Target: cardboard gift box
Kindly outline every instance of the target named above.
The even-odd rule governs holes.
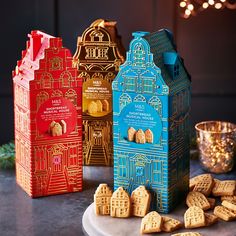
[[[121,39],[117,32],[116,26],[116,22],[112,21],[106,21],[102,19],[99,19],[94,22],[83,33],[81,37],[78,37],[77,50],[73,56],[74,64],[78,71],[79,77],[83,79],[83,102],[82,106],[83,118],[83,161],[85,165],[113,165],[113,155],[112,106],[112,82],[118,72],[120,64],[122,64],[124,60],[124,49],[121,42]]]
[[[14,94],[15,130],[16,164],[16,178],[17,182],[31,197],[35,197],[79,191],[82,190],[82,86],[82,81],[77,75],[77,70],[72,67],[72,57],[70,51],[66,48],[62,46],[62,39],[54,37],[39,31],[32,31],[27,42],[26,50],[22,51],[22,59],[17,62],[16,68],[13,72]]]
[[[141,32],[137,32],[133,33],[134,38],[131,42],[125,63],[120,66],[120,70],[117,76],[113,82],[113,98],[114,148],[114,188],[123,187],[130,193],[136,188],[141,185],[145,185],[152,195],[152,199],[151,208],[164,213],[171,211],[178,203],[188,191],[189,171],[189,134],[190,87],[191,85],[190,77],[184,65],[183,60],[179,57],[174,44],[172,34],[167,30],[161,30],[155,33]]]

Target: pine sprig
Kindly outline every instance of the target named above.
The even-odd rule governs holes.
[[[15,145],[13,141],[12,141],[8,143],[0,146],[0,168],[5,169],[10,169],[14,168],[15,164]]]

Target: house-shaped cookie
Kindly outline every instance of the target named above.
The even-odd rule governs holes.
[[[129,217],[130,215],[131,205],[129,195],[122,187],[120,187],[114,192],[113,193],[111,199],[111,210],[110,214],[112,217],[125,218]]]
[[[110,207],[111,201],[112,191],[108,186],[107,184],[103,183],[104,184],[100,184],[96,190],[95,194],[94,195],[94,201],[95,211],[96,215],[110,215]]]

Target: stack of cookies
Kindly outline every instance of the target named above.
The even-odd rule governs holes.
[[[147,214],[149,210],[151,197],[149,192],[146,190],[145,186],[138,186],[132,193],[130,198],[129,194],[122,188],[124,187],[120,187],[112,193],[111,189],[109,188],[107,184],[100,184],[96,191],[94,195],[95,211],[96,215],[109,215],[113,217],[122,218],[126,218],[132,216],[143,217]]]
[[[218,218],[225,221],[229,221],[236,220],[236,180],[227,180],[221,181],[212,177],[211,174],[203,174],[190,179],[190,191],[187,196],[186,201],[188,208],[184,214],[184,226],[186,229],[190,229],[209,226],[217,222]],[[101,215],[109,214],[113,217],[122,217],[124,218],[132,216],[142,217],[140,233],[143,234],[163,232],[172,232],[182,227],[183,225],[179,220],[166,216],[161,216],[157,211],[152,211],[148,213],[150,204],[150,193],[145,188],[145,186],[140,186],[133,191],[130,198],[128,194],[121,186],[112,194],[112,191],[108,188],[106,184],[100,184],[94,196],[95,208],[96,214]],[[201,234],[197,232],[186,232],[182,233],[172,234],[172,236],[200,236]],[[221,197],[221,205],[216,206],[216,197]],[[204,211],[213,210],[213,213],[206,212]]]
[[[209,174],[203,174],[190,179],[190,190],[192,190],[188,195],[186,201],[187,206],[190,208],[185,212],[184,217],[185,228],[196,228],[200,227],[207,226],[214,224],[219,218],[225,221],[236,220],[236,197],[235,195],[236,181],[232,180],[228,180],[222,181],[215,179]],[[214,197],[221,197],[222,202],[222,206],[215,206],[216,200]],[[203,212],[210,209],[214,209],[213,214]],[[213,197],[209,197],[210,194]]]

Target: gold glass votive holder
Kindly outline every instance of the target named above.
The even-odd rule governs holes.
[[[199,151],[199,156],[200,162],[205,170],[209,171],[213,173],[225,173],[231,171],[233,167],[234,163],[234,158],[236,142],[236,125],[232,123],[220,121],[204,121],[206,122],[201,122],[195,125],[196,132],[197,136],[197,143]]]

